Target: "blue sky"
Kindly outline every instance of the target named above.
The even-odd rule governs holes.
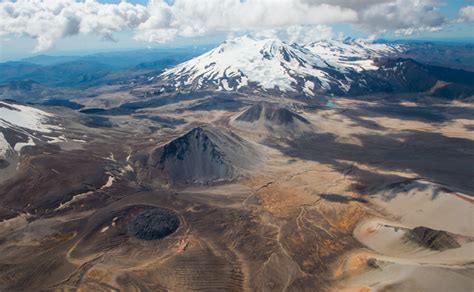
[[[47,5],[38,5],[36,13],[46,20],[36,24],[30,22],[36,15],[23,14],[26,5],[36,5],[19,0],[20,3],[0,3],[0,18],[4,20],[4,27],[0,26],[0,61],[17,59],[41,53],[54,55],[88,53],[100,51],[117,50],[151,47],[187,46],[218,43],[231,36],[256,31],[255,27],[266,30],[281,30],[288,26],[302,25],[306,27],[317,26],[327,34],[328,28],[334,36],[341,34],[353,37],[366,37],[373,36],[388,39],[409,39],[474,42],[472,15],[460,20],[459,13],[461,7],[474,6],[474,0],[454,0],[450,1],[420,0],[421,5],[409,7],[415,1],[401,0],[381,0],[375,4],[375,0],[332,0],[242,0],[238,0],[229,7],[223,7],[218,0],[175,0],[176,4],[169,0],[164,4],[158,0],[152,5],[147,5],[149,0],[129,0],[128,3],[137,5],[123,6],[120,0],[99,0],[87,17],[81,18],[83,14],[79,14],[65,20],[62,15],[69,15],[82,8],[84,3],[78,2],[77,6],[68,5],[70,0],[58,0],[67,3],[60,7],[65,11],[60,16],[52,15]],[[7,5],[23,18],[14,18],[5,12]],[[319,5],[323,3],[335,3],[339,4],[328,9]],[[110,3],[116,9],[112,11],[101,4]],[[134,17],[124,18],[123,14],[132,12]],[[205,3],[209,11],[201,10]],[[265,11],[260,16],[254,11]],[[293,20],[287,14],[296,15]],[[305,11],[301,11],[301,7],[308,7]],[[255,8],[246,6],[252,4]],[[234,16],[230,11],[236,11]]]

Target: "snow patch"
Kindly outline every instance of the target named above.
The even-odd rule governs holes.
[[[28,141],[26,142],[19,142],[15,144],[14,149],[17,153],[21,152],[22,148],[28,146],[35,146],[35,144],[32,138],[30,137],[28,137]]]
[[[104,158],[110,160],[116,162],[117,162],[115,158],[113,153],[111,152],[108,153],[110,154],[109,157]]]
[[[71,139],[75,142],[82,143],[86,143],[87,141],[80,139]]]
[[[231,91],[232,89],[232,87],[230,87],[227,80],[225,79],[224,78],[221,82],[223,88],[227,91]]]
[[[32,107],[14,104],[7,103],[0,101],[0,125],[9,128],[14,128],[19,127],[31,130],[45,133],[49,133],[54,130],[58,130],[62,129],[61,127],[49,124],[48,125],[48,120],[53,116],[46,112]]]
[[[67,140],[65,136],[63,135],[61,135],[57,137],[48,136],[44,135],[43,137],[48,138],[46,139],[50,139],[47,142],[47,143],[52,144],[64,142],[67,142]]]
[[[82,200],[91,195],[95,192],[93,191],[90,191],[86,192],[73,196],[72,199],[63,204],[62,202],[59,207],[55,208],[56,211],[59,210],[66,208],[72,204],[78,201]]]
[[[102,189],[107,188],[112,186],[115,180],[116,179],[112,176],[109,176],[107,182],[101,187],[99,188]]]
[[[95,191],[89,191],[76,195],[74,195],[71,200],[70,200],[65,203],[61,203],[60,206],[55,209],[56,210],[60,210],[65,208],[76,202],[80,201],[94,194]],[[111,176],[109,176],[107,182],[98,189],[98,190],[102,190],[104,189],[112,186],[115,180],[115,178]]]
[[[305,85],[303,90],[307,95],[314,96],[314,95],[313,91],[315,86],[314,83],[315,82],[309,81],[305,81]]]
[[[10,145],[6,140],[2,132],[0,132],[0,158],[6,158],[8,155],[12,150]]]

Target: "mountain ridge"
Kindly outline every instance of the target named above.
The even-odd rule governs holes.
[[[330,91],[349,92],[352,81],[348,76],[361,71],[377,69],[371,60],[362,58],[355,60],[353,54],[343,58],[339,52],[339,58],[329,58],[329,51],[321,55],[314,53],[316,43],[312,43],[302,46],[295,44],[290,45],[278,39],[267,39],[259,40],[245,36],[224,42],[216,48],[202,55],[167,70],[159,76],[166,80],[175,82],[175,87],[189,87],[196,89],[212,86],[219,90],[231,91],[241,89],[253,84],[257,91],[268,91],[276,89],[282,92],[298,92],[301,87],[307,95],[313,95]],[[371,53],[377,52],[379,56],[398,50],[387,45],[378,44],[373,47],[367,43],[359,42],[358,52],[365,50],[367,57]]]
[[[281,95],[293,97],[312,97],[331,94],[340,95],[363,95],[381,92],[427,92],[439,81],[446,81],[450,83],[458,83],[458,79],[450,75],[470,75],[462,78],[471,80],[470,71],[455,71],[455,69],[425,65],[407,58],[399,59],[407,48],[406,45],[373,43],[362,40],[324,40],[308,43],[302,46],[295,44],[290,45],[278,39],[257,39],[245,36],[220,43],[218,47],[192,59],[164,71],[157,79],[167,87],[179,91],[191,91],[208,90],[238,92],[250,94]],[[462,86],[450,86],[441,91],[441,96],[464,98],[471,95],[471,90]],[[404,74],[408,66],[415,72],[422,72],[417,76]],[[419,81],[419,86],[412,86]],[[431,86],[420,86],[424,83]]]

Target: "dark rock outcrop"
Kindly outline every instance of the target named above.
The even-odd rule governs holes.
[[[154,208],[145,211],[136,216],[134,220],[130,223],[129,228],[129,232],[134,236],[139,239],[146,240],[152,240],[161,239],[175,232],[178,228],[180,224],[179,218],[175,212],[171,210],[163,208]]]
[[[303,117],[293,112],[286,108],[282,107],[266,102],[261,102],[252,106],[239,115],[236,119],[236,121],[239,121],[252,123],[263,119],[263,120],[271,125],[280,126],[286,126],[293,125],[297,122],[300,122],[304,124],[309,124],[309,121]]]
[[[436,230],[420,226],[422,227],[417,227],[409,231],[408,238],[422,246],[426,247],[433,250],[444,250],[448,249],[457,248],[461,246],[455,239],[452,234],[445,231]]]

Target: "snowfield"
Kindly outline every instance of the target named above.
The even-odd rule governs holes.
[[[359,72],[365,70],[376,70],[379,68],[374,65],[373,59],[391,55],[402,52],[405,48],[400,45],[392,45],[372,43],[364,40],[359,40],[347,39],[342,41],[336,40],[322,40],[306,44],[304,47],[314,54],[319,56],[325,60],[338,70],[342,72],[347,72],[351,70],[354,70]]]
[[[0,132],[0,158],[5,158],[11,150],[11,146],[10,145],[6,140],[3,134],[3,133]]]
[[[52,115],[44,111],[31,107],[22,105],[7,103],[0,101],[0,126],[7,128],[16,128],[18,127],[40,132],[46,133],[50,133],[54,130],[59,130],[62,128],[60,127],[48,124],[48,120],[52,117]]]
[[[344,93],[349,90],[353,81],[348,76],[368,70],[378,70],[372,59],[400,52],[403,48],[399,46],[380,44],[375,44],[360,40],[328,41],[315,42],[302,46],[296,44],[290,45],[278,39],[269,39],[259,40],[246,36],[224,42],[216,48],[204,54],[165,71],[161,76],[164,80],[174,84],[175,88],[178,89],[183,86],[189,86],[196,90],[213,85],[218,90],[231,91],[246,87],[251,83],[261,90],[277,89],[283,92],[300,92],[305,88],[304,92],[309,95],[314,95],[314,90],[325,91],[337,86]]]
[[[62,130],[62,127],[52,124],[51,119],[53,115],[42,110],[27,106],[0,101],[0,131],[2,128],[12,130],[27,138],[25,140],[15,143],[15,145],[10,145],[5,136],[1,131],[0,134],[0,157],[5,158],[13,150],[20,153],[22,148],[26,146],[32,146],[36,145],[35,140],[41,136],[47,140],[50,139],[56,140],[56,137],[42,135],[47,133],[50,134]]]

